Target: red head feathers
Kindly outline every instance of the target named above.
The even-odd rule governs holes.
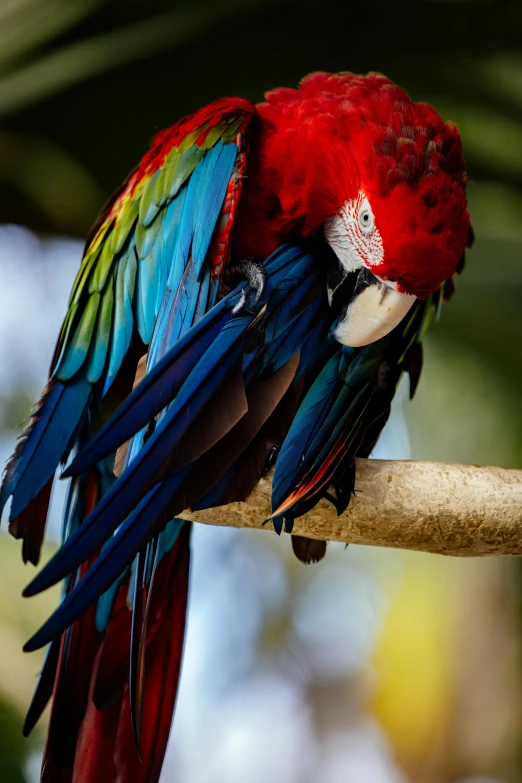
[[[261,124],[253,152],[253,165],[249,168],[244,207],[248,212],[249,232],[238,231],[238,251],[245,255],[266,255],[285,240],[315,234],[325,226],[327,238],[348,271],[364,264],[378,277],[394,284],[395,289],[424,298],[455,272],[470,233],[465,192],[466,179],[459,133],[454,125],[445,123],[430,105],[413,102],[406,93],[380,74],[366,75],[314,73],[304,78],[297,90],[282,88],[266,94],[266,102],[257,106]],[[253,217],[259,225],[259,231],[252,230]]]

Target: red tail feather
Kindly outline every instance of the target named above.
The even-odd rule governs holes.
[[[115,753],[118,783],[156,783],[159,778],[170,731],[178,687],[183,649],[188,591],[190,556],[190,527],[187,523],[181,532],[178,540],[170,553],[163,557],[156,574],[152,590],[147,640],[141,746],[142,764],[137,761],[130,714],[130,704],[127,687],[123,701]]]
[[[80,620],[64,633],[61,643],[57,675],[54,689],[52,710],[44,759],[45,774],[41,780],[55,783],[56,767],[66,770],[73,767],[77,737],[83,720],[89,697],[91,673],[99,643],[99,635],[95,625],[95,607],[92,607]],[[72,778],[63,777],[64,781]]]
[[[146,645],[145,678],[142,731],[142,762],[138,757],[131,725],[128,683],[131,613],[127,603],[128,580],[124,581],[118,591],[112,616],[102,641],[96,628],[94,607],[72,627],[62,640],[49,734],[42,773],[42,783],[158,783],[169,735],[177,692],[183,648],[188,589],[190,551],[189,547],[190,527],[187,523],[172,551],[165,555],[159,564],[152,588]]]
[[[112,783],[116,780],[114,764],[114,745],[121,713],[121,698],[107,708],[100,710],[94,705],[92,688],[91,690],[86,713],[81,729],[76,748],[73,772],[71,780],[75,783]],[[99,668],[102,651],[100,649],[94,667],[94,673]],[[95,677],[91,679],[94,685]]]
[[[128,678],[129,668],[128,664],[131,633],[131,613],[127,604],[128,580],[125,580],[119,589],[109,624],[102,642],[95,671],[93,677],[92,699],[98,709],[103,710],[121,698]]]
[[[22,555],[24,563],[30,562],[37,567],[39,562],[41,549],[43,541],[52,486],[53,477],[49,481],[20,514],[9,522],[9,533],[16,539],[23,538]]]

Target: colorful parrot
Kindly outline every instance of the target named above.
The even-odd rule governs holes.
[[[261,476],[274,464],[272,522],[278,534],[325,496],[341,514],[354,490],[354,457],[369,455],[385,423],[399,378],[409,371],[412,395],[422,366],[421,339],[430,320],[453,291],[452,277],[460,270],[472,236],[465,192],[466,178],[458,129],[442,120],[430,105],[415,102],[383,75],[313,73],[295,89],[274,89],[258,106],[239,98],[220,99],[157,135],[143,160],[103,209],[88,238],[52,363],[49,382],[5,470],[0,499],[2,508],[10,497],[10,532],[22,541],[23,560],[38,564],[54,473],[61,463],[71,481],[64,515],[62,547],[25,590],[30,596],[63,579],[63,597],[55,613],[26,645],[26,651],[50,645],[23,730],[30,732],[50,698],[53,702],[41,781],[56,783],[134,783],[158,781],[172,720],[182,656],[190,560],[190,524],[178,518],[185,509],[202,509],[246,498]],[[305,562],[321,559],[327,544],[293,536],[294,552]]]

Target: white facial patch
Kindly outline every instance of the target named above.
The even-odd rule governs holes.
[[[347,202],[341,207],[338,214],[326,222],[324,228],[326,240],[347,272],[354,272],[365,266],[370,269],[382,262],[384,254],[383,241],[375,222],[372,210],[369,201],[362,189],[355,199]]]

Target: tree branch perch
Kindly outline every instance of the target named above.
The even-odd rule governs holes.
[[[493,555],[522,555],[522,470],[427,462],[367,460],[359,458],[356,462],[356,494],[345,513],[339,517],[330,503],[322,499],[311,512],[296,520],[293,532],[312,538],[360,544],[408,549],[449,555],[468,556]],[[259,482],[247,501],[198,512],[184,512],[183,518],[210,524],[262,529],[264,520],[271,514],[271,473]],[[269,522],[264,528],[272,529]]]

